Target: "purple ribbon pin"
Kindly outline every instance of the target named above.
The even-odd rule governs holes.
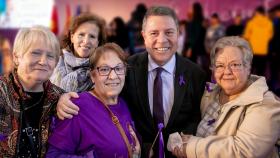
[[[214,122],[215,124],[216,119],[210,119],[212,120],[208,120],[207,125],[209,126],[213,124]]]
[[[206,85],[206,89],[208,92],[212,92],[213,90],[210,85],[212,83],[206,83],[205,87]]]
[[[182,86],[186,84],[185,80],[184,79],[183,75],[180,75],[179,78],[179,85]]]

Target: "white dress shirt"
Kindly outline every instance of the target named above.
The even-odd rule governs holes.
[[[161,66],[164,69],[161,74],[163,90],[163,102],[164,118],[164,122],[165,126],[167,125],[171,112],[173,106],[174,100],[174,86],[175,68],[176,62],[175,57],[175,53],[172,57],[165,65]],[[151,57],[152,56],[148,55],[148,89],[149,103],[152,116],[153,114],[153,92],[154,80],[156,76],[156,68],[160,66],[158,65],[157,65]]]

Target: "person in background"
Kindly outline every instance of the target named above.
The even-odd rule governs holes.
[[[265,74],[267,62],[267,58],[269,42],[271,39],[273,35],[273,25],[271,21],[268,17],[266,17],[264,8],[261,6],[256,8],[255,12],[253,17],[248,21],[244,31],[243,37],[247,40],[248,40],[253,50],[254,56],[252,68],[252,71],[254,74],[264,76]]]
[[[204,42],[207,54],[210,54],[210,52],[213,46],[217,40],[225,35],[225,28],[221,23],[220,19],[217,13],[213,13],[210,19],[210,26],[207,28],[205,40]],[[207,58],[208,60],[206,61],[209,61],[209,57]]]
[[[109,25],[111,34],[107,36],[107,41],[109,42],[113,42],[117,44],[123,49],[127,51],[129,46],[129,41],[128,30],[125,23],[121,17],[115,17],[110,23]]]
[[[40,26],[35,26],[30,28],[24,28],[20,29],[16,36],[14,44],[13,53],[14,70],[9,74],[0,77],[0,157],[30,157],[35,158],[44,157],[46,150],[46,145],[49,134],[51,118],[55,113],[55,108],[57,101],[63,90],[51,83],[49,79],[58,61],[60,52],[60,45],[55,35],[47,28]]]
[[[131,55],[142,52],[145,50],[144,43],[143,39],[141,35],[141,29],[143,18],[147,10],[147,8],[145,4],[143,3],[139,3],[131,14],[131,18],[128,22],[127,24],[129,35],[129,43],[130,41],[129,51],[130,55]]]
[[[185,49],[184,56],[188,58],[194,62],[197,63],[199,62],[197,61],[202,59],[206,54],[204,43],[206,31],[205,27],[203,25],[204,22],[203,9],[200,3],[199,2],[195,2],[192,6],[191,13],[189,13],[190,20],[188,24],[187,25],[187,48]]]
[[[236,15],[233,19],[233,24],[227,27],[226,31],[226,35],[229,36],[242,36],[244,28],[243,24],[242,23],[242,16],[240,14]]]
[[[97,16],[89,13],[83,13],[78,16],[74,17],[72,23],[68,32],[64,38],[62,46],[63,47],[62,54],[51,78],[51,82],[68,92],[79,92],[88,90],[92,88],[93,84],[91,81],[89,73],[90,72],[89,65],[89,57],[91,52],[98,46],[104,44],[106,39],[105,32],[105,24],[104,20]]]
[[[186,30],[187,26],[187,21],[183,20],[179,22],[179,31],[178,46],[177,53],[181,56],[182,56],[184,51],[185,51],[184,49],[187,42],[187,37],[186,39],[187,34]]]
[[[53,132],[49,139],[49,143],[50,145],[47,156],[51,158],[56,157],[86,157],[109,158],[118,157],[129,158],[140,157],[140,146],[133,127],[133,122],[126,104],[119,96],[119,94],[124,86],[126,70],[126,57],[123,50],[117,45],[113,43],[108,43],[97,48],[93,54],[89,57],[90,63],[90,76],[95,85],[94,89],[86,92],[79,93],[79,98],[71,100],[80,108],[79,114],[72,119],[67,119],[63,121],[59,120],[58,119]],[[95,114],[91,115],[93,111]]]
[[[275,146],[280,137],[280,99],[269,90],[264,77],[251,74],[250,72],[252,63],[253,53],[248,42],[240,37],[234,36],[224,37],[218,40],[212,49],[211,54],[211,67],[216,84],[209,83],[205,92],[202,98],[201,105],[202,120],[199,125],[197,131],[196,136],[192,135],[182,135],[183,144],[179,145],[173,149],[173,154],[178,157],[197,158],[215,158],[219,157],[234,158],[247,158],[251,157],[258,158],[278,158],[278,152]],[[171,142],[174,140],[168,140]]]
[[[273,91],[280,97],[280,57],[280,4],[273,8],[274,16],[273,20],[274,32],[273,36],[270,43],[270,68],[271,72],[270,73],[271,77],[270,86]]]
[[[11,50],[12,49],[11,46],[10,42],[7,37],[0,36],[0,61],[1,59],[0,63],[1,63],[0,67],[1,71],[0,69],[0,74],[9,74],[13,69],[12,55]]]

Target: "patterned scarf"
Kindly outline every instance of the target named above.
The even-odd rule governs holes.
[[[93,84],[90,78],[89,59],[87,58],[78,58],[73,55],[74,54],[63,49],[63,56],[61,56],[57,65],[50,80],[51,80],[51,82],[68,92],[73,91],[77,92],[86,91],[92,88]]]

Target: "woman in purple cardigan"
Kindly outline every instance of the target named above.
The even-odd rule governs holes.
[[[126,65],[126,58],[122,49],[117,45],[113,43],[108,43],[96,49],[94,53],[90,57],[91,79],[95,85],[93,89],[87,92],[79,93],[79,98],[73,99],[72,102],[79,106],[79,115],[74,116],[72,119],[67,119],[62,121],[57,119],[54,131],[53,132],[49,139],[50,146],[46,157],[95,157],[102,158],[121,157],[125,158],[138,157],[140,156],[140,146],[133,127],[133,122],[125,102],[118,96],[122,89],[125,81]],[[119,122],[115,120],[118,118]]]

